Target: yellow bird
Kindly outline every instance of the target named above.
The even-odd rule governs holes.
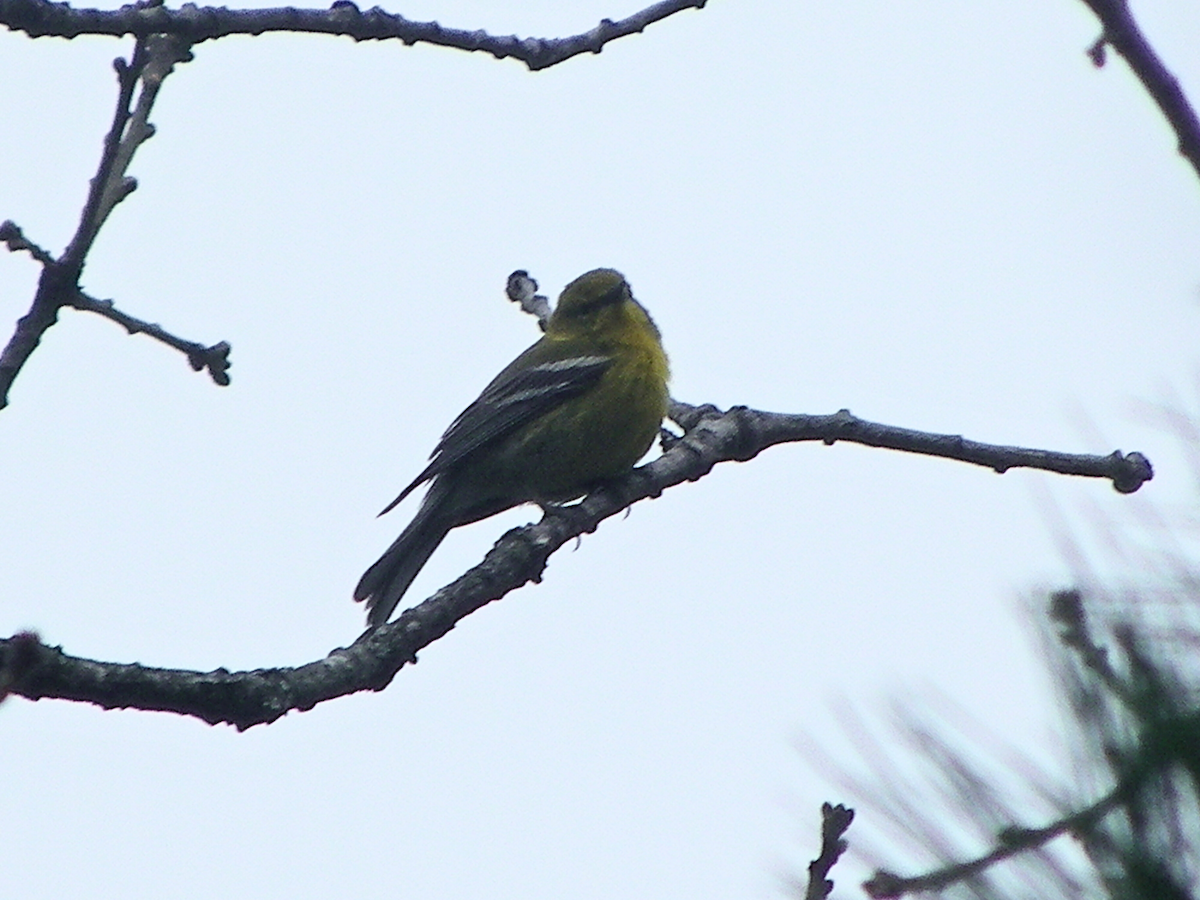
[[[429,465],[379,514],[387,513],[423,482],[432,482],[415,517],[375,564],[364,573],[354,592],[355,601],[366,601],[368,624],[374,626],[386,622],[413,579],[450,530],[524,503],[561,503],[581,497],[594,487],[628,472],[652,445],[667,409],[669,367],[657,327],[633,295],[624,275],[612,269],[595,269],[573,280],[563,291],[541,339],[511,362],[451,424],[433,451]]]

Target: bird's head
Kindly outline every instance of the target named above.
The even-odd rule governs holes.
[[[613,269],[599,268],[585,273],[568,284],[561,293],[553,317],[579,320],[593,315],[607,307],[617,306],[632,298],[630,286],[621,273]]]
[[[645,339],[657,345],[660,340],[659,331],[647,312],[633,297],[631,287],[621,273],[612,269],[601,268],[590,271],[580,276],[565,287],[544,331],[551,338],[585,338],[596,343],[597,347],[614,344],[639,343]]]

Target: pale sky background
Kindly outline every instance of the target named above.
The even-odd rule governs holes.
[[[526,267],[548,294],[595,265],[622,269],[664,332],[678,399],[819,414],[847,407],[864,418],[991,441],[1081,452],[1145,451],[1157,475],[1135,502],[1102,482],[981,468],[847,445],[782,447],[669,491],[552,558],[544,579],[471,616],[382,692],[340,699],[243,734],[171,715],[12,699],[0,707],[0,867],[6,896],[162,898],[775,898],[816,852],[820,801],[854,801],[806,762],[798,746],[844,747],[840,705],[876,713],[944,693],[1022,749],[1054,761],[1060,718],[1022,612],[1023,598],[1071,580],[1050,521],[1053,508],[1082,529],[1094,514],[1126,522],[1142,499],[1166,510],[1190,500],[1194,483],[1174,440],[1135,409],[1177,395],[1194,404],[1200,312],[1200,187],[1161,116],[1119,58],[1097,72],[1083,54],[1099,27],[1081,2],[713,2],[536,75],[515,63],[436,47],[277,35],[210,42],[168,80],[152,118],[159,131],[131,167],[141,186],[104,228],[83,276],[87,290],[191,339],[233,343],[233,386],[219,390],[171,351],[95,317],[65,310],[0,411],[0,633],[26,628],[82,657],[201,669],[303,664],[355,639],[364,621],[350,589],[416,508],[373,517],[418,470],[447,423],[538,332],[502,295],[508,273]],[[0,213],[56,253],[72,234],[116,96],[110,60],[131,50],[128,39],[39,39],[0,34]],[[557,37],[636,10],[639,3],[421,0],[389,9],[459,27]],[[1133,7],[1157,48],[1195,100],[1200,98],[1200,4],[1160,0]],[[502,531],[531,517],[525,509],[453,533],[407,595],[415,603],[477,561]],[[0,257],[0,319],[25,313],[39,269],[25,256]],[[846,898],[867,868],[853,852],[834,874]],[[881,818],[868,800],[856,803],[862,835]]]

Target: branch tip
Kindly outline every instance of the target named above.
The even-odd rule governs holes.
[[[854,817],[854,810],[846,807],[842,804],[833,805],[825,801],[821,807],[822,821],[822,838],[820,854],[808,866],[809,878],[804,900],[827,900],[834,886],[834,882],[827,877],[832,868],[849,845],[843,836],[848,829]]]
[[[870,897],[876,900],[892,900],[901,896],[903,889],[903,877],[889,871],[880,869],[875,872],[871,879],[863,883],[862,887]]]
[[[42,645],[38,633],[31,631],[23,631],[16,634],[0,647],[0,701],[6,698],[28,673],[36,666]]]
[[[536,316],[540,328],[544,331],[551,314],[551,309],[548,297],[536,293],[538,288],[538,282],[530,276],[526,270],[516,270],[508,276],[506,287],[506,294],[511,301],[518,303],[523,312]]]
[[[228,370],[232,364],[228,357],[231,351],[231,345],[224,340],[214,345],[188,353],[188,361],[194,371],[207,370],[213,382],[220,386],[228,386],[231,381]]]
[[[1134,452],[1124,455],[1119,451],[1114,451],[1112,458],[1115,470],[1112,481],[1114,489],[1120,493],[1127,494],[1135,492],[1145,483],[1153,478],[1153,468],[1149,460],[1140,452]]]

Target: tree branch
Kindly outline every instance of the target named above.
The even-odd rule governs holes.
[[[210,346],[179,337],[165,330],[159,324],[143,321],[116,308],[111,300],[94,298],[79,290],[69,305],[78,310],[96,313],[122,326],[131,335],[142,333],[186,355],[189,364],[194,371],[207,371],[214,383],[220,386],[227,386],[231,383],[228,371],[232,364],[229,358],[231,346],[226,340]]]
[[[713,459],[713,463],[727,459],[748,460],[766,448],[777,444],[820,440],[829,446],[840,441],[951,459],[987,467],[1001,474],[1013,468],[1031,468],[1071,475],[1109,479],[1119,493],[1132,493],[1153,477],[1152,467],[1146,457],[1137,452],[1126,454],[1116,451],[1106,456],[1075,454],[975,442],[958,435],[937,434],[890,426],[858,419],[846,409],[824,416],[760,412],[737,406],[724,413],[711,406],[693,407],[673,401],[670,413],[671,419],[715,441],[731,455]]]
[[[524,62],[531,71],[543,69],[585,52],[599,53],[607,42],[644,30],[647,26],[688,8],[702,9],[708,0],[663,0],[619,21],[605,19],[589,31],[558,39],[492,36],[481,30],[470,31],[445,27],[435,22],[415,22],[377,7],[363,12],[351,0],[335,0],[330,9],[299,9],[292,7],[241,10],[222,7],[198,7],[190,3],[175,11],[150,2],[127,5],[117,10],[79,9],[46,0],[0,0],[0,24],[34,37],[49,36],[72,38],[80,35],[139,36],[168,33],[192,44],[236,34],[257,36],[270,31],[318,33],[351,37],[355,40],[400,40],[406,45],[426,43],[462,50],[488,52],[498,59],[511,58]]]
[[[1200,177],[1200,121],[1177,80],[1165,66],[1141,31],[1128,7],[1127,0],[1082,0],[1102,22],[1103,33],[1087,53],[1097,67],[1103,66],[1105,61],[1104,46],[1109,44],[1124,58],[1166,117],[1177,136],[1179,153],[1191,163],[1196,172]]]
[[[22,670],[8,675],[10,692],[32,699],[53,698],[89,702],[105,707],[168,711],[243,728],[274,721],[291,710],[309,710],[320,702],[358,691],[384,689],[406,663],[415,662],[417,652],[448,633],[458,621],[525,584],[540,581],[549,557],[560,547],[638,501],[659,496],[667,488],[703,477],[720,461],[744,461],[777,444],[814,440],[830,444],[843,440],[972,462],[1001,471],[1019,466],[1111,479],[1119,489],[1133,490],[1151,476],[1149,463],[1140,455],[1083,456],[980,444],[954,436],[928,434],[866,422],[844,410],[831,416],[785,415],[736,407],[724,413],[713,406],[694,406],[672,401],[669,417],[685,429],[682,436],[664,434],[663,455],[573,505],[548,509],[540,522],[507,532],[478,565],[390,623],[365,632],[350,647],[334,649],[326,658],[305,665],[230,673],[222,668],[206,673],[84,660],[38,643],[31,663],[28,636],[21,643]],[[8,669],[15,638],[0,642],[0,671]]]
[[[14,333],[0,355],[0,410],[6,406],[11,385],[40,342],[45,332],[57,322],[58,311],[76,292],[85,257],[99,229],[97,215],[111,175],[122,134],[129,117],[129,108],[140,71],[145,62],[144,42],[138,40],[131,64],[120,58],[113,63],[118,75],[119,92],[112,125],[104,140],[104,148],[96,174],[93,178],[77,230],[61,259],[55,260],[41,248],[33,254],[44,266],[30,311],[18,321]],[[13,227],[5,230],[3,237],[11,250],[14,246]],[[25,241],[17,229],[18,244],[24,250],[35,246]]]
[[[854,819],[854,811],[841,804],[834,806],[825,801],[822,805],[822,842],[819,856],[810,863],[808,868],[809,876],[804,900],[827,900],[834,886],[834,882],[828,878],[829,872],[847,848],[847,843],[843,836]]]
[[[51,265],[56,262],[52,255],[39,245],[29,240],[24,234],[21,228],[9,219],[0,223],[0,240],[6,245],[10,252],[28,252],[32,258],[46,266]]]
[[[949,865],[918,876],[901,876],[885,870],[878,871],[863,886],[870,897],[893,900],[906,894],[941,890],[980,874],[991,866],[1015,855],[1036,848],[1065,833],[1084,834],[1112,810],[1128,799],[1141,779],[1132,779],[1116,786],[1110,792],[1088,807],[1069,814],[1045,826],[1038,828],[1010,827],[1003,832],[999,845],[987,854],[966,862]]]
[[[130,334],[144,334],[185,354],[191,367],[196,371],[206,370],[217,385],[226,386],[230,383],[229,369],[232,364],[229,359],[231,348],[228,342],[223,341],[210,346],[181,338],[167,331],[157,324],[144,321],[117,309],[111,300],[94,298],[85,292],[77,290],[72,298],[62,304],[78,310],[94,313],[119,324]],[[0,242],[5,243],[11,252],[24,251],[44,265],[57,264],[52,255],[26,237],[19,226],[9,220],[0,223]]]
[[[118,77],[119,91],[112,124],[104,139],[102,155],[96,173],[90,181],[90,187],[76,231],[58,263],[64,278],[76,284],[87,255],[107,216],[119,201],[136,189],[136,182],[126,181],[125,174],[128,163],[140,140],[129,149],[124,148],[127,125],[130,121],[133,96],[137,83],[148,60],[147,43],[144,38],[138,38],[130,62],[118,57],[113,64]],[[118,165],[119,155],[124,165]]]
[[[112,124],[104,140],[104,149],[74,236],[59,259],[26,239],[19,228],[8,220],[0,225],[0,237],[12,251],[25,250],[44,266],[30,311],[18,321],[14,333],[0,355],[0,409],[7,406],[10,387],[48,329],[57,322],[58,311],[65,305],[90,310],[149,333],[156,328],[113,310],[110,304],[95,300],[80,292],[79,281],[86,258],[104,222],[118,203],[136,189],[136,181],[125,174],[137,148],[155,132],[148,117],[163,79],[172,71],[175,64],[192,58],[186,44],[171,36],[153,35],[138,39],[130,63],[120,58],[114,61],[119,88]],[[227,382],[228,361],[219,359],[220,344],[212,348],[189,344],[193,349],[185,349],[194,368],[208,368],[217,383]],[[135,109],[131,107],[139,80],[142,86]],[[171,338],[158,328],[157,339]]]

